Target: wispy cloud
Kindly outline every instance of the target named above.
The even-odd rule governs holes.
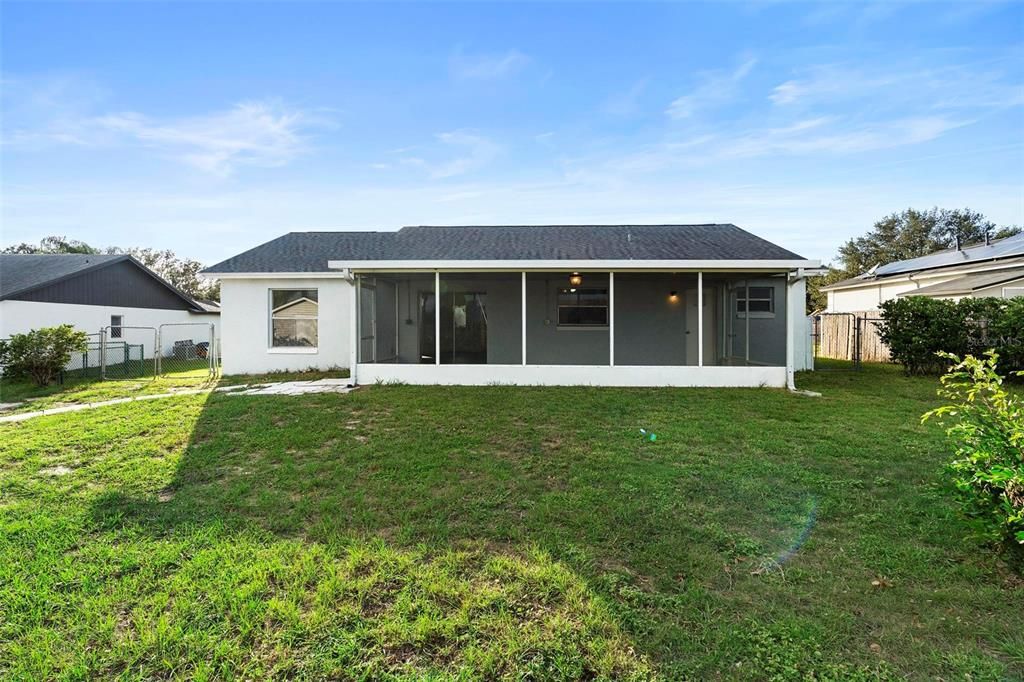
[[[856,64],[834,63],[815,65],[801,69],[797,77],[777,85],[768,96],[774,105],[782,107],[791,106],[817,107],[849,102],[861,102],[869,99],[879,105],[903,109],[908,106],[916,108],[980,108],[1013,106],[1024,103],[1024,84],[1006,74],[999,60],[986,65],[956,65],[923,67],[913,63]]]
[[[847,155],[922,143],[933,140],[948,132],[972,122],[939,116],[906,118],[858,125],[846,120],[825,117],[800,121],[788,126],[758,130],[725,140],[711,151],[717,159],[747,158],[777,155]]]
[[[612,94],[605,101],[602,107],[605,113],[613,116],[622,117],[634,116],[640,109],[640,100],[650,82],[650,77],[645,77],[638,80],[626,90]]]
[[[493,80],[516,73],[530,63],[530,57],[515,49],[511,49],[501,54],[468,54],[463,52],[460,47],[449,59],[449,67],[451,75],[458,80]]]
[[[301,130],[311,122],[309,115],[303,112],[261,102],[245,102],[225,111],[202,116],[162,122],[134,113],[112,114],[94,119],[92,123],[97,129],[116,134],[160,150],[181,161],[201,170],[218,175],[228,175],[240,166],[276,167],[286,164],[304,150],[306,141]]]
[[[401,158],[400,163],[409,166],[425,169],[431,178],[442,179],[461,175],[484,167],[496,158],[501,153],[501,146],[490,139],[473,131],[465,129],[435,134],[435,139],[440,144],[442,153],[457,150],[457,156],[445,160],[429,161],[421,156]]]
[[[729,101],[738,94],[740,84],[758,63],[756,58],[747,58],[732,70],[722,70],[706,71],[699,74],[699,83],[693,91],[677,98],[671,102],[666,112],[671,119],[684,119],[692,116],[696,111],[720,105]]]
[[[40,148],[55,145],[76,145],[84,147],[137,146],[211,174],[225,176],[244,166],[274,167],[286,164],[307,149],[308,131],[312,128],[331,124],[322,112],[290,108],[274,101],[246,101],[225,110],[187,117],[157,118],[133,111],[94,114],[96,97],[84,104],[77,98],[67,96],[70,86],[59,80],[44,82],[38,87],[25,89],[13,108],[19,113],[15,122],[8,124],[3,141],[4,145]]]

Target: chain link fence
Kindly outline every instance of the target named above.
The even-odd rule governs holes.
[[[151,378],[158,377],[170,379],[193,379],[217,376],[219,368],[219,341],[216,337],[214,324],[206,323],[169,323],[155,327],[133,326],[106,326],[97,333],[87,334],[87,343],[84,351],[73,353],[61,374],[61,381],[88,378],[111,380]]]

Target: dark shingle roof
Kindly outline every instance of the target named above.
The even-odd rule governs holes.
[[[263,272],[326,272],[328,260],[416,260],[429,261],[452,260],[804,260],[800,256],[730,224],[702,225],[599,225],[503,226],[420,226],[406,227],[396,232],[310,232],[290,233],[212,266],[204,271],[209,274]]]
[[[108,267],[113,264],[124,261],[132,264],[187,303],[196,312],[215,312],[220,311],[205,307],[171,284],[129,254],[0,254],[0,301],[95,270]]]
[[[0,298],[4,298],[82,273],[93,268],[106,265],[129,257],[122,255],[70,254],[2,254],[0,258]]]

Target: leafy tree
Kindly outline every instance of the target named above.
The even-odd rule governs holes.
[[[29,376],[40,386],[45,386],[51,383],[70,360],[73,353],[85,352],[87,348],[87,336],[85,332],[76,330],[70,325],[65,324],[54,327],[42,328],[22,334],[13,334],[8,340],[0,340],[0,365],[5,375],[16,376]]]
[[[63,236],[49,236],[42,239],[38,245],[22,243],[5,248],[1,253],[10,254],[97,254],[101,251],[80,240],[70,240]]]
[[[843,270],[851,276],[865,272],[876,265],[923,256],[943,249],[952,248],[958,243],[962,246],[983,242],[987,233],[996,239],[1021,232],[1020,227],[1004,227],[999,229],[981,213],[967,209],[944,209],[934,208],[924,211],[910,208],[902,212],[889,215],[874,224],[874,228],[865,236],[849,240],[838,251]]]
[[[107,253],[121,253],[131,255],[155,272],[171,284],[193,298],[208,300],[219,300],[219,283],[210,283],[200,278],[198,273],[205,267],[199,261],[178,257],[172,250],[158,250],[147,248],[134,248],[122,249],[117,246],[107,249]]]

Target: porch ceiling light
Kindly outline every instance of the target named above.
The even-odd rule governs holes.
[[[569,282],[571,286],[575,287],[579,287],[582,283],[583,279],[579,272],[573,272],[569,278]]]

